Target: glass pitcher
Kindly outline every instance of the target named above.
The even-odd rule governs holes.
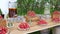
[[[8,3],[9,7],[9,17],[14,17],[17,13],[17,2],[15,1],[9,1],[9,5]]]

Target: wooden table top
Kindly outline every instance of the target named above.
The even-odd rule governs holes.
[[[47,25],[37,25],[33,27],[30,27],[30,29],[26,31],[22,31],[17,29],[17,27],[19,23],[14,23],[14,27],[11,29],[11,33],[9,34],[25,34],[32,33],[33,32],[42,30],[50,28],[57,26],[59,26],[60,24],[60,23],[54,23],[50,21],[49,20]]]

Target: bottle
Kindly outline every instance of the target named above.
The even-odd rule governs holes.
[[[50,4],[47,2],[45,5],[44,14],[50,14]]]
[[[10,0],[9,3],[9,17],[14,17],[17,13],[17,1],[15,0]]]
[[[45,4],[44,13],[46,17],[46,18],[50,18],[51,17],[50,14],[50,5],[47,1]]]

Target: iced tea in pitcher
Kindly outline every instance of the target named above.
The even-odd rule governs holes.
[[[15,1],[9,1],[9,16],[10,18],[15,16],[17,13],[17,2]]]
[[[9,17],[14,17],[17,13],[17,9],[15,8],[9,8]]]

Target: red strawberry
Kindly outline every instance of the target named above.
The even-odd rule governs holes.
[[[25,27],[28,28],[29,28],[29,26],[26,22],[25,24]]]
[[[24,29],[24,24],[20,24],[20,28],[23,29]]]
[[[26,29],[26,25],[27,24],[23,23],[24,29]]]

